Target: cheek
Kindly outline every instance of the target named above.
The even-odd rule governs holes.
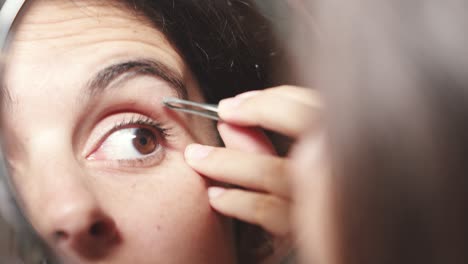
[[[126,197],[118,202],[109,195],[106,195],[106,199],[112,199],[111,204],[120,230],[130,246],[141,252],[158,255],[158,259],[170,258],[172,262],[176,251],[182,249],[188,249],[178,253],[182,261],[182,254],[186,260],[192,253],[195,257],[195,252],[206,251],[210,248],[215,248],[221,239],[226,240],[226,233],[227,229],[223,219],[219,218],[209,206],[205,180],[186,165],[181,154],[168,153],[167,162],[147,175],[145,180],[132,182],[129,187]],[[113,197],[120,195],[116,193]]]
[[[124,186],[120,186],[125,190],[117,191],[113,195],[109,194],[104,197],[107,198],[120,196],[119,203],[126,203],[129,207],[125,208],[145,213],[152,214],[165,221],[178,222],[179,217],[189,213],[199,212],[201,208],[207,207],[208,203],[206,192],[206,185],[205,180],[186,165],[182,157],[178,154],[168,153],[165,161],[159,166],[155,168],[147,170],[143,173],[138,175],[127,175],[123,177],[134,177],[134,179],[125,180]],[[133,217],[139,218],[137,214]]]

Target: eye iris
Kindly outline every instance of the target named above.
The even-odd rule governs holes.
[[[143,128],[139,128],[135,133],[135,137],[133,139],[133,144],[136,150],[142,154],[146,155],[151,153],[154,152],[157,147],[157,141],[156,137],[152,131],[148,129]]]

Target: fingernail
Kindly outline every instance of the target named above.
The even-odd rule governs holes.
[[[208,156],[208,155],[213,149],[213,147],[196,144],[192,144],[188,146],[187,147],[185,151],[185,156],[186,160],[191,161],[195,161],[200,160]]]
[[[210,200],[218,197],[223,193],[227,190],[226,189],[219,187],[209,187],[208,190],[208,195]]]

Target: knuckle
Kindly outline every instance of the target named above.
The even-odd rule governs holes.
[[[274,197],[269,195],[261,195],[256,198],[255,205],[255,214],[254,218],[255,220],[258,224],[262,224],[266,223],[269,219],[269,213],[274,206],[275,206],[276,202]]]
[[[268,166],[265,166],[262,171],[261,176],[261,183],[263,187],[269,190],[275,190],[275,186],[277,186],[279,182],[283,182],[283,177],[285,172],[284,172],[287,165],[286,159],[280,158],[272,158],[273,160],[269,162]]]

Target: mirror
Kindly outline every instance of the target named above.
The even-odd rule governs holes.
[[[162,99],[167,96],[179,97],[195,101],[216,104],[221,100],[250,90],[256,90],[293,82],[291,58],[296,56],[290,42],[292,6],[282,1],[211,1],[76,1],[30,0],[20,9],[21,1],[6,1],[3,6],[1,19],[4,44],[2,56],[2,114],[1,132],[5,162],[4,184],[7,204],[22,211],[27,219],[20,227],[13,227],[23,215],[17,212],[14,219],[2,225],[9,230],[6,244],[19,238],[26,246],[5,246],[26,263],[53,263],[55,258],[67,263],[99,262],[124,263],[244,263],[258,263],[265,258],[287,259],[294,248],[289,243],[278,252],[276,240],[258,227],[217,214],[208,203],[206,188],[215,183],[195,172],[184,162],[184,147],[194,142],[215,146],[223,145],[213,122],[205,119],[174,114],[162,106]],[[281,156],[287,154],[291,141],[272,133],[270,137]],[[39,256],[32,260],[25,259],[32,255]]]

